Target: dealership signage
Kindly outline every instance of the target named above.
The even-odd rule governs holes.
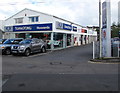
[[[63,29],[63,23],[57,21],[56,24],[56,29]]]
[[[12,32],[13,30],[13,26],[7,26],[3,29],[7,32]]]
[[[71,31],[72,30],[72,26],[67,24],[64,24],[63,22],[63,28],[64,30],[68,30]]]
[[[87,30],[85,29],[81,29],[81,33],[87,33]]]
[[[56,29],[66,30],[71,31],[72,29],[73,28],[73,31],[77,31],[77,27],[73,26],[73,27],[71,25],[60,22],[57,21],[56,24]]]
[[[20,31],[52,31],[52,23],[48,23],[50,24],[38,24],[24,25],[10,26],[5,26],[5,28],[4,28],[6,32],[11,32],[11,31],[15,32]]]
[[[73,26],[73,31],[76,32],[77,32],[77,27]]]
[[[102,49],[103,57],[111,57],[111,15],[110,4],[110,0],[105,0],[107,1],[103,2],[102,7],[102,26],[103,24],[102,31]]]

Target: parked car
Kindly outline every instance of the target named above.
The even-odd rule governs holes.
[[[1,50],[3,54],[10,55],[11,53],[11,46],[14,44],[18,44],[21,40],[22,42],[23,38],[17,38],[13,39],[8,39],[3,42],[3,44],[0,44],[0,50]]]
[[[14,45],[11,47],[12,53],[13,55],[18,54],[25,54],[23,55],[28,56],[32,53],[37,52],[44,52],[42,53],[46,52],[47,44],[41,39],[34,38],[32,39],[26,39],[22,41],[18,44]]]
[[[3,44],[6,39],[0,39],[0,44]]]

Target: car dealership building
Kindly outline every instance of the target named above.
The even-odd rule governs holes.
[[[25,9],[21,11],[5,20],[4,28],[5,34],[7,37],[8,38],[37,38],[42,39],[47,42],[49,46],[48,48],[54,50],[54,49],[58,49],[67,48],[68,47],[81,45],[90,43],[97,40],[97,32],[82,26],[58,17],[51,15],[43,13],[29,9]]]

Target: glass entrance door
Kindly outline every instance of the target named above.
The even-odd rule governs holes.
[[[71,40],[72,42],[71,38],[71,34],[67,34],[67,46],[71,46]]]

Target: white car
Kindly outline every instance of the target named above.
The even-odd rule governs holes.
[[[53,41],[53,45],[58,46],[60,45],[60,41]],[[48,43],[46,44],[51,45],[52,41],[51,40],[47,41]]]

